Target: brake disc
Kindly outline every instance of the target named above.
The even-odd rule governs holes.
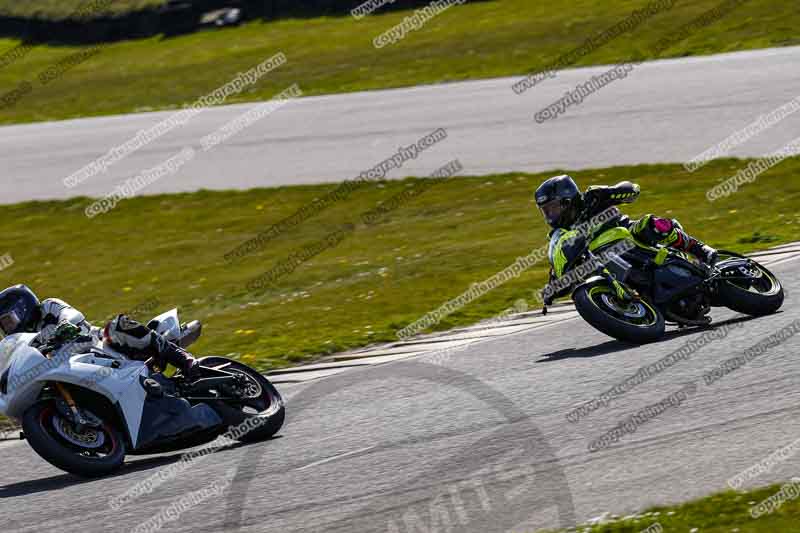
[[[640,304],[632,303],[625,307],[621,307],[615,299],[606,294],[602,294],[601,298],[604,304],[613,310],[627,317],[638,319],[646,317],[646,310],[644,306]]]
[[[79,447],[90,449],[94,449],[102,447],[105,443],[105,433],[93,427],[85,427],[82,432],[77,432],[72,423],[58,415],[53,415],[52,420],[53,426],[56,432],[65,440]]]
[[[763,272],[759,268],[755,267],[749,267],[742,266],[738,268],[742,274],[752,279],[758,279],[763,277]]]
[[[259,383],[253,378],[249,376],[245,375],[247,382],[244,386],[241,392],[243,399],[253,399],[260,398],[263,392],[263,389],[260,383]]]

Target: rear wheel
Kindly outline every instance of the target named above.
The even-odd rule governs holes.
[[[84,415],[98,423],[97,427],[86,427],[78,430],[73,423],[62,416],[56,407],[54,400],[47,400],[31,406],[23,415],[22,424],[25,437],[31,446],[40,456],[53,465],[67,472],[83,477],[98,477],[110,474],[118,469],[123,465],[126,452],[126,447],[122,434],[108,422],[100,419],[92,413],[83,410]]]
[[[732,266],[728,269],[730,274],[735,275],[741,279],[727,280],[720,283],[719,290],[719,301],[725,306],[735,311],[752,316],[761,316],[775,313],[782,307],[785,297],[783,288],[778,278],[766,268],[755,261],[750,260],[748,266]],[[720,265],[721,271],[726,272],[725,266]]]
[[[577,311],[586,322],[605,334],[622,341],[638,344],[653,342],[663,337],[665,330],[665,320],[660,311],[644,300],[632,302],[623,302],[619,300],[614,289],[604,280],[579,286],[575,291],[573,297]]]
[[[241,400],[235,402],[215,402],[210,404],[223,418],[226,424],[243,430],[231,436],[242,442],[255,442],[265,440],[273,436],[281,429],[285,419],[285,407],[284,402],[279,392],[269,380],[261,374],[248,366],[231,359],[213,356],[200,359],[199,363],[205,367],[215,368],[245,376],[241,389]]]

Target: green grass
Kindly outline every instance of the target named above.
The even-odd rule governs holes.
[[[661,525],[665,533],[687,533],[694,530],[700,533],[770,533],[798,531],[800,520],[800,500],[790,500],[785,502],[774,512],[755,519],[750,516],[750,507],[763,501],[779,492],[783,485],[772,486],[741,493],[728,491],[678,506],[655,507],[637,515],[635,519],[621,520],[592,527],[579,527],[578,531],[585,533],[638,533],[656,523]]]
[[[395,87],[460,80],[524,74],[541,69],[597,32],[610,28],[647,4],[646,0],[558,0],[554,2],[534,2],[530,0],[496,0],[453,7],[395,45],[375,50],[372,39],[402,21],[409,11],[393,12],[356,21],[349,17],[324,17],[248,23],[244,27],[202,32],[164,40],[160,37],[110,44],[100,53],[45,87],[35,83],[35,74],[77,50],[68,46],[42,46],[14,64],[0,70],[0,87],[15,88],[23,79],[34,83],[34,90],[11,108],[0,110],[0,124],[181,107],[216,88],[281,50],[290,62],[230,101],[249,101],[266,99],[295,82],[309,95]],[[786,0],[750,0],[723,19],[699,31],[662,53],[663,58],[799,44],[800,9]],[[702,13],[719,4],[721,0],[679,0],[670,11],[656,15],[629,34],[625,34],[583,58],[577,65],[608,63],[634,58],[650,58],[653,45]],[[17,41],[0,39],[0,49],[14,47]]]
[[[0,0],[0,15],[27,18],[36,18],[50,20],[58,20],[69,18],[80,8],[87,4],[87,0]],[[96,16],[121,14],[139,10],[149,7],[165,4],[167,0],[114,0],[105,8],[97,12]]]
[[[13,422],[6,417],[0,414],[0,437],[4,431],[9,431],[17,426]]]
[[[366,227],[357,216],[413,184],[414,180],[384,182],[366,187],[269,243],[262,251],[228,264],[223,255],[335,186],[325,185],[137,197],[123,202],[110,212],[90,220],[83,215],[88,198],[0,206],[0,226],[7,246],[16,264],[0,273],[0,286],[25,282],[42,297],[61,297],[97,320],[157,298],[165,304],[179,305],[184,319],[201,319],[207,327],[195,350],[202,354],[231,354],[264,370],[283,366],[376,341],[394,340],[397,330],[514,262],[516,258],[546,244],[546,228],[532,201],[532,191],[549,174],[513,174],[453,179],[440,184],[402,206],[377,225]],[[704,198],[707,189],[745,165],[740,160],[717,161],[690,175],[677,165],[623,167],[577,173],[581,187],[633,179],[643,186],[641,200],[626,209],[633,216],[656,213],[680,219],[689,231],[718,246],[746,252],[797,239],[800,222],[800,158],[782,163],[729,198],[710,204]],[[546,267],[543,263],[445,319],[439,329],[472,323],[505,310],[520,298],[531,299],[545,282]],[[316,242],[347,221],[356,224],[356,230],[336,247],[325,251],[264,290],[249,292],[246,283],[308,244]]]

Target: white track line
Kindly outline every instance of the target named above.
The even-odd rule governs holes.
[[[796,260],[796,259],[800,258],[800,254],[796,254],[789,257],[783,258],[776,261],[769,262],[769,264],[765,264],[765,266],[772,267],[785,263]]]
[[[296,470],[300,471],[317,466],[331,462],[345,457],[353,455],[375,448],[377,446],[370,446],[368,447],[345,453],[325,459],[314,462],[302,467],[297,468]]]
[[[25,442],[21,439],[16,438],[18,439],[0,441],[0,448],[6,448],[16,446],[21,444]]]

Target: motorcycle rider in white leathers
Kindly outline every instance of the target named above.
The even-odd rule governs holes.
[[[136,360],[144,360],[153,356],[160,367],[165,368],[167,363],[179,368],[184,376],[189,377],[197,370],[197,362],[194,357],[177,345],[167,340],[154,331],[123,314],[117,316],[101,329],[90,324],[82,313],[60,299],[49,298],[40,302],[31,289],[24,285],[15,285],[0,292],[0,332],[5,336],[22,332],[39,332],[35,342],[39,345],[47,344],[67,323],[80,328],[80,333],[98,339],[102,338],[110,347]]]

